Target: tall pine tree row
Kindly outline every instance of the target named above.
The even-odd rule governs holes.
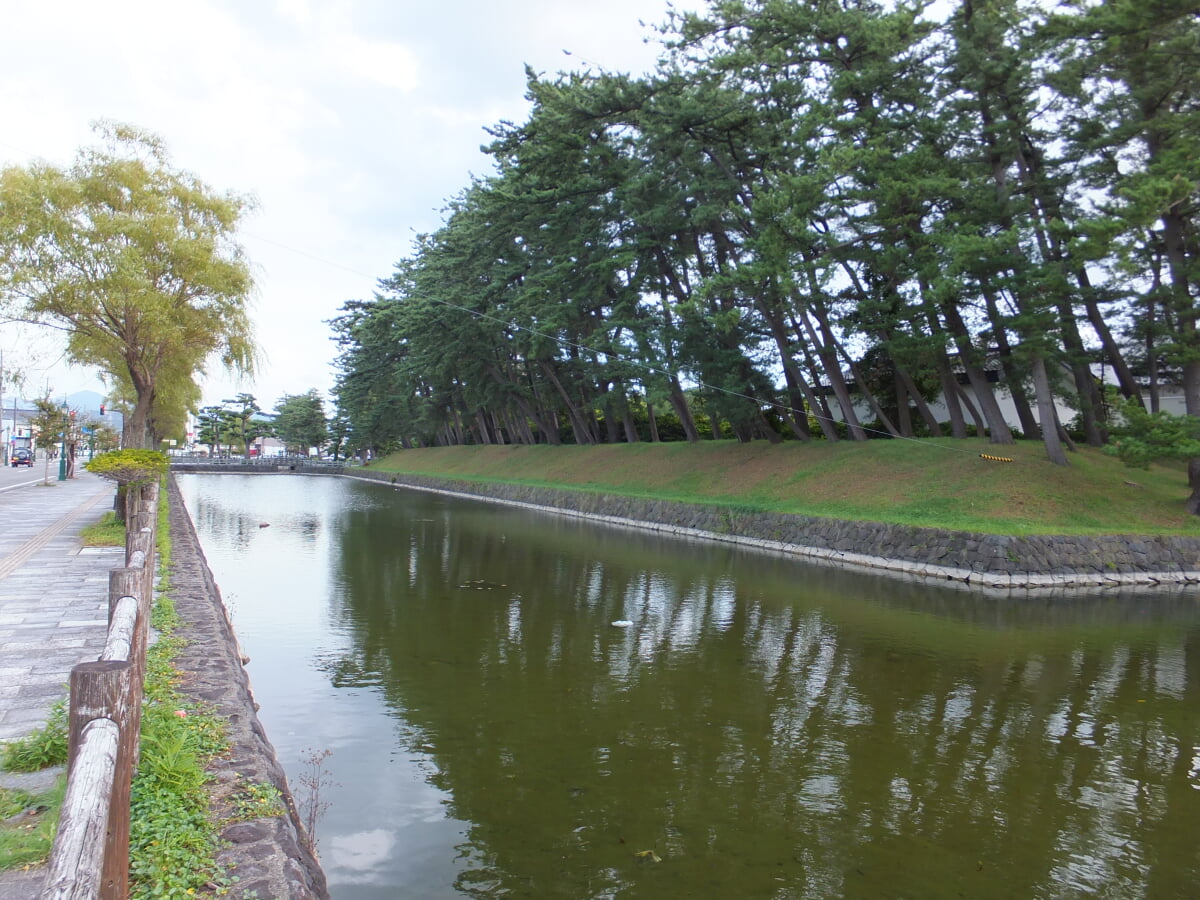
[[[348,302],[334,325],[341,348],[338,399],[358,438],[377,448],[455,443],[589,443],[731,436],[739,440],[978,434],[1005,445],[1017,434],[1044,442],[1049,459],[1064,464],[1074,436],[1094,445],[1107,440],[1107,401],[1096,373],[1101,362],[1122,394],[1158,404],[1160,386],[1179,381],[1189,415],[1200,415],[1199,255],[1196,218],[1200,163],[1200,21],[1195,0],[960,0],[940,18],[920,0],[712,0],[700,14],[671,14],[656,71],[641,77],[594,71],[528,76],[529,118],[492,128],[494,170],[450,202],[442,228],[421,238],[371,300]],[[1063,404],[1079,412],[1074,423],[1058,421]]]

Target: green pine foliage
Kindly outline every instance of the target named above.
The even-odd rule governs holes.
[[[1136,403],[1129,403],[1122,408],[1123,424],[1114,431],[1114,439],[1106,450],[1130,466],[1148,470],[1151,463],[1167,460],[1187,460],[1200,457],[1200,420],[1192,416],[1174,415],[1164,411],[1149,413]]]

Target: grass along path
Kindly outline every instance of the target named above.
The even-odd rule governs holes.
[[[982,440],[929,439],[920,441],[878,440],[861,443],[789,442],[781,444],[721,442],[563,446],[476,446],[403,450],[371,463],[372,469],[445,478],[566,488],[851,520],[883,522],[999,534],[1175,534],[1200,536],[1200,517],[1188,516],[1183,505],[1188,492],[1184,465],[1133,469],[1093,448],[1079,448],[1065,468],[1047,462],[1041,442],[1023,442],[1001,448]],[[1013,458],[1011,463],[980,458],[980,453]]]

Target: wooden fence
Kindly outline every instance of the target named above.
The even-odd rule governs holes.
[[[157,522],[158,484],[130,489],[126,496],[126,566],[110,571],[108,639],[98,661],[76,665],[70,675],[68,780],[64,801],[41,898],[58,900],[93,898],[120,900],[128,896],[128,878],[131,780],[136,767],[151,606],[155,582],[155,542]]]

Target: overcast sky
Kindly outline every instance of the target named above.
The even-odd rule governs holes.
[[[176,166],[193,172],[217,189],[252,194],[260,206],[240,230],[243,244],[256,267],[258,286],[252,313],[264,360],[255,378],[238,383],[215,365],[204,382],[204,404],[213,403],[247,390],[268,410],[283,395],[331,389],[336,348],[326,323],[347,299],[367,298],[397,260],[409,254],[414,236],[438,228],[444,203],[468,185],[470,174],[490,174],[490,160],[479,152],[488,125],[526,119],[524,64],[546,74],[593,64],[618,71],[647,71],[660,51],[649,25],[666,19],[667,0],[191,0],[185,4],[150,0],[0,0],[0,163],[23,165],[37,159],[68,166],[78,147],[94,142],[90,124],[101,117],[131,123],[162,136]],[[103,388],[93,372],[63,366],[54,340],[5,324],[0,339],[5,366],[26,369],[26,396]],[[702,0],[681,0],[675,8],[701,9]]]

